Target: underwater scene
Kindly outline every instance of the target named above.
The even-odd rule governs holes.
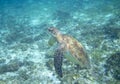
[[[0,0],[0,84],[120,84],[120,0]]]

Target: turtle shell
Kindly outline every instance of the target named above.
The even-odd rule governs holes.
[[[81,68],[90,68],[90,62],[87,54],[81,43],[77,41],[77,40],[72,37],[67,35],[68,36],[64,35],[66,36],[63,36],[64,41],[62,42],[66,45],[65,46],[66,51],[70,53],[71,54],[67,56],[68,60],[69,58],[71,62],[72,61],[77,64],[79,64]]]

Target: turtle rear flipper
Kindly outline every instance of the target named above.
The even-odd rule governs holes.
[[[63,58],[63,54],[62,50],[58,49],[55,51],[54,58],[54,65],[56,73],[61,77],[62,77],[62,64]]]

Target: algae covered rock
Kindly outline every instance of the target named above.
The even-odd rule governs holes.
[[[28,43],[29,44],[34,42],[34,39],[31,37],[26,37],[24,38],[19,42],[24,43]]]
[[[0,74],[3,74],[7,72],[13,72],[18,70],[20,66],[21,67],[22,66],[22,62],[21,62],[17,60],[13,60],[11,61],[7,64],[5,64],[5,63],[0,65]]]
[[[24,34],[19,32],[13,32],[11,33],[6,35],[5,40],[7,44],[11,44],[15,42],[20,40],[20,39],[24,37]]]
[[[21,70],[18,71],[19,76],[18,79],[21,79],[26,80],[30,77],[29,74],[26,73],[29,72],[25,69]]]
[[[106,74],[107,76],[109,71],[115,79],[120,80],[120,52],[115,52],[117,53],[112,54],[106,61],[105,68]]]
[[[31,64],[34,64],[30,61],[25,61],[27,60],[21,61],[17,59],[13,59],[15,60],[11,60],[10,62],[6,63],[2,63],[0,66],[0,74],[3,74],[7,72],[13,72],[17,71],[23,66],[31,66]]]

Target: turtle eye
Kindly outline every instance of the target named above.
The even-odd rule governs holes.
[[[56,32],[54,28],[50,28],[47,30],[53,34],[56,34]]]
[[[52,27],[48,29],[51,34],[52,32],[52,35],[56,37],[56,36],[58,33],[59,32],[56,28]]]
[[[48,31],[51,32],[53,31],[53,28],[48,28]]]

